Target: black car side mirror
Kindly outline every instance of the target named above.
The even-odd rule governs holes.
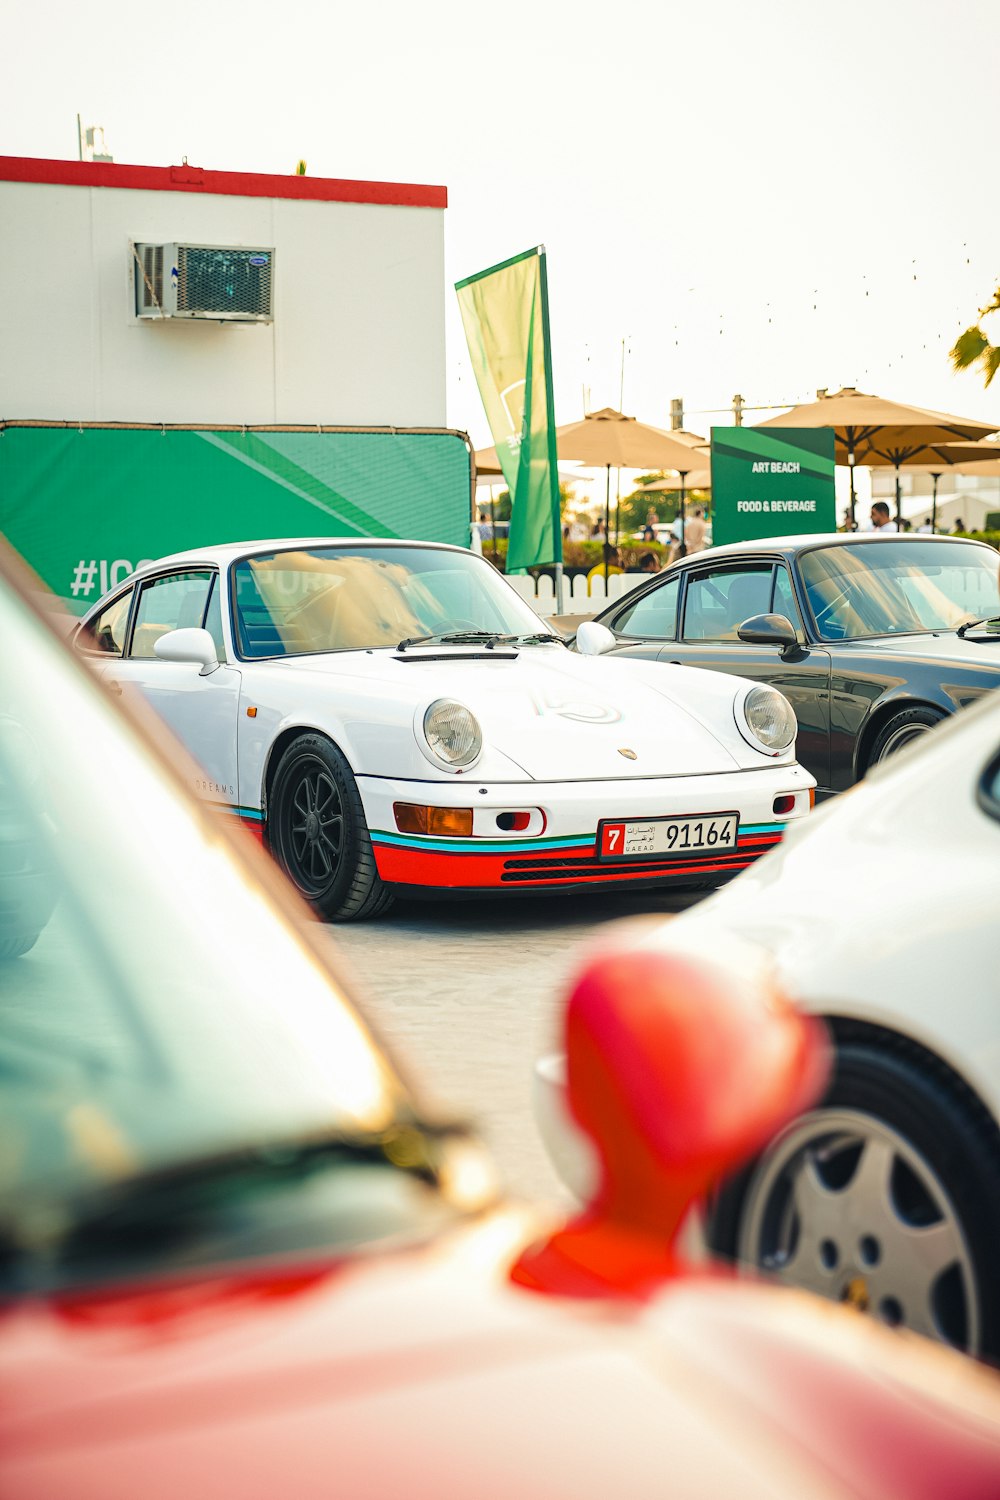
[[[750,644],[779,647],[782,653],[793,651],[798,648],[800,644],[796,629],[788,618],[779,614],[761,614],[747,618],[738,628],[738,638],[745,643]]]

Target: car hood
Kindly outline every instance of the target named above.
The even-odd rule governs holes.
[[[853,642],[831,642],[823,643],[838,651],[842,649],[862,652],[870,649],[876,653],[935,663],[940,662],[957,663],[989,672],[994,670],[1000,678],[1000,635],[986,639],[978,637],[959,637],[954,631],[939,633],[921,633],[892,636],[886,635]]]
[[[546,781],[700,774],[729,771],[764,762],[740,737],[733,710],[734,699],[747,691],[745,682],[721,674],[686,670],[675,675],[654,663],[586,658],[561,648],[539,647],[491,652],[435,647],[402,652],[344,653],[331,657],[304,657],[281,663],[279,670],[302,678],[337,679],[340,686],[380,700],[383,717],[387,704],[394,704],[407,729],[436,698],[455,699],[467,706],[481,723],[486,750],[498,752],[533,780]],[[365,768],[374,770],[387,745],[375,738],[366,747]]]
[[[409,1495],[418,1500],[509,1500],[512,1495],[604,1500],[624,1484],[631,1496],[740,1496],[885,1497],[987,1493],[1000,1472],[1000,1403],[984,1377],[897,1343],[881,1330],[794,1293],[705,1279],[678,1283],[651,1305],[561,1302],[510,1286],[504,1269],[526,1230],[521,1216],[502,1211],[434,1246],[337,1267],[252,1270],[125,1293],[19,1305],[0,1317],[0,1485],[7,1500],[39,1497],[168,1500],[188,1494],[247,1500],[291,1493],[301,1500]]]

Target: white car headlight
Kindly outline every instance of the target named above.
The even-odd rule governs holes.
[[[478,757],[482,748],[482,732],[478,721],[468,708],[454,700],[440,699],[430,705],[423,716],[423,732],[428,746],[433,754],[446,764],[458,767],[470,766]]]
[[[770,755],[777,755],[788,749],[794,742],[797,732],[797,721],[793,708],[783,694],[771,687],[755,687],[744,698],[741,705],[737,705],[737,722],[743,736],[753,747]]]

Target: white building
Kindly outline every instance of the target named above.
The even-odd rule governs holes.
[[[160,168],[0,156],[0,419],[99,422],[310,424],[439,428],[445,426],[444,187],[218,172],[187,166]],[[233,319],[233,272],[258,291],[248,312],[237,286]],[[173,316],[179,287],[181,300],[196,316]]]

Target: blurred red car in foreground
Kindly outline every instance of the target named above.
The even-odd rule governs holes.
[[[174,1500],[179,1497],[428,1497],[634,1496],[985,1497],[1000,1494],[1000,1391],[990,1373],[802,1295],[686,1269],[672,1245],[688,1204],[820,1087],[826,1062],[822,1033],[774,994],[759,970],[656,959],[614,940],[581,972],[566,1010],[570,1102],[603,1161],[598,1194],[576,1222],[556,1227],[493,1195],[487,1160],[467,1132],[426,1120],[349,999],[320,929],[261,856],[216,827],[27,605],[11,562],[0,557],[0,625],[3,635],[0,801],[20,815],[0,824],[0,899],[23,877],[48,886],[42,901],[0,900],[8,954],[0,969],[0,1487],[4,1500]]]

